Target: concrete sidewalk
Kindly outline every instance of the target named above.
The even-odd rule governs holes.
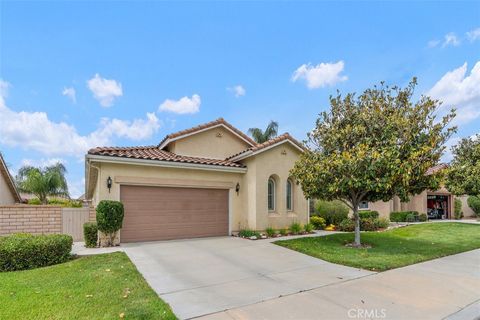
[[[334,283],[323,287],[238,308],[206,316],[200,319],[222,320],[243,319],[273,319],[277,320],[290,319],[294,320],[309,319],[405,319],[413,320],[442,319],[458,319],[467,320],[480,318],[480,250],[471,251],[446,257],[339,283]]]

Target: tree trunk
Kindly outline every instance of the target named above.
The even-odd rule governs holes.
[[[355,246],[361,246],[360,233],[360,220],[358,212],[358,206],[354,206],[353,212],[355,223],[355,242],[354,240]]]

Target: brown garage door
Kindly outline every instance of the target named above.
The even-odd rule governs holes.
[[[228,190],[218,189],[185,188],[165,187],[135,186],[121,186],[120,196],[125,208],[125,214],[121,236],[121,242],[131,242],[189,238],[215,236],[224,236],[228,234]]]

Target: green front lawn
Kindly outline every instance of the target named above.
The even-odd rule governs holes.
[[[354,241],[354,233],[333,234],[326,236],[295,239],[274,242],[277,244],[330,262],[375,271],[383,271],[462,252],[480,248],[480,225],[460,223],[425,223],[391,230],[383,232],[362,232],[361,237],[362,243],[372,245],[370,249],[358,249],[344,246]]]
[[[0,273],[0,318],[5,319],[122,319],[176,319],[168,305],[162,301],[148,285],[125,254],[119,252],[115,253],[83,257],[58,265],[26,271]]]

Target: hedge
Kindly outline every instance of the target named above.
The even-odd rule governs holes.
[[[359,214],[360,219],[377,219],[379,218],[379,214],[378,211],[366,210],[362,210],[358,212]]]
[[[410,219],[412,214],[415,219],[417,219],[418,216],[419,218],[419,213],[416,211],[400,211],[396,212],[391,212],[390,215],[390,221],[395,222],[406,222],[407,220],[407,215]]]
[[[97,246],[98,236],[98,230],[97,223],[93,222],[88,222],[83,225],[83,227],[85,246],[88,248],[93,248]]]
[[[25,270],[52,265],[64,262],[70,259],[73,242],[73,238],[69,235],[60,234],[44,235],[35,235],[21,233],[3,237],[0,237],[0,271],[6,271]]]
[[[480,196],[469,196],[467,200],[467,203],[469,207],[473,210],[477,217],[480,217]]]

